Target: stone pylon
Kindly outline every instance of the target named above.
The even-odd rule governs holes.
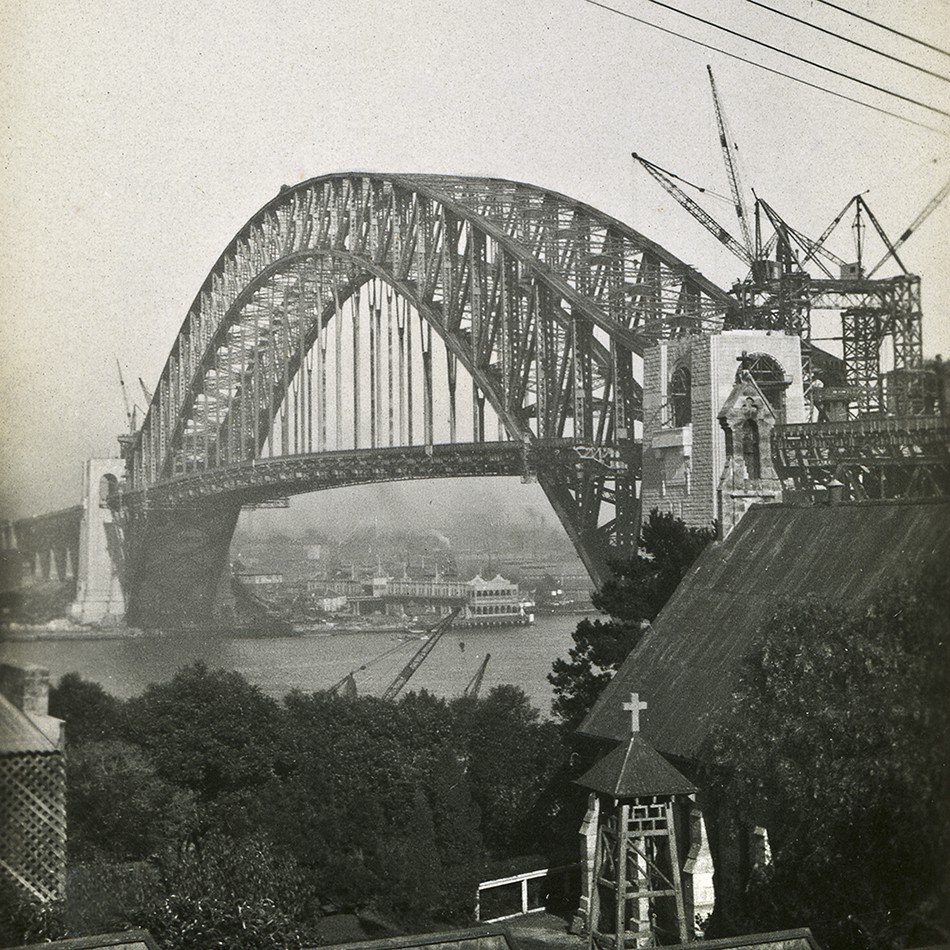
[[[125,461],[114,459],[90,459],[84,465],[82,502],[76,600],[71,609],[72,618],[83,623],[100,623],[108,618],[122,619],[125,612],[125,600],[123,590],[124,546],[121,523],[110,504],[125,473]]]

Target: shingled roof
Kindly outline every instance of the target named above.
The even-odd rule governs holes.
[[[629,721],[622,708],[624,698],[635,691],[650,702],[641,724],[643,737],[660,752],[684,760],[694,759],[717,714],[729,702],[743,660],[762,625],[774,615],[784,601],[823,600],[852,604],[869,600],[888,580],[915,575],[928,563],[950,563],[950,502],[892,501],[803,507],[781,504],[752,507],[728,538],[707,548],[654,622],[653,627],[607,686],[578,731],[584,735],[624,743],[629,737]]]
[[[619,745],[597,761],[591,769],[576,781],[577,785],[621,799],[649,796],[667,796],[691,794],[699,790],[683,776],[649,745],[638,732],[630,735],[626,746]]]

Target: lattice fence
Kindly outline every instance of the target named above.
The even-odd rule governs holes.
[[[66,850],[65,767],[63,754],[57,753],[19,753],[0,756],[0,877],[3,892],[12,892],[24,898],[49,901],[64,897]]]

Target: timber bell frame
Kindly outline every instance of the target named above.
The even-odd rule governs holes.
[[[652,796],[617,802],[600,824],[595,856],[594,887],[589,930],[589,945],[600,950],[624,950],[660,944],[687,943],[691,936],[686,914],[677,843],[673,798]],[[662,923],[659,918],[662,905],[670,905]],[[666,924],[667,932],[658,934]]]

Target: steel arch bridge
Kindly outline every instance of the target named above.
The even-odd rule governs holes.
[[[226,562],[228,545],[241,505],[341,484],[471,474],[519,474],[536,477],[596,583],[606,578],[610,553],[635,548],[639,521],[640,354],[657,338],[721,328],[734,318],[735,300],[658,244],[590,206],[543,188],[500,179],[354,172],[317,177],[283,189],[244,225],[217,260],[181,325],[140,430],[123,441],[128,474],[117,500],[126,541],[126,592],[130,622],[156,624],[206,617]]]

